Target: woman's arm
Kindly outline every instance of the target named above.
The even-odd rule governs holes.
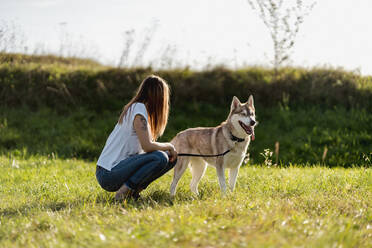
[[[177,156],[177,153],[174,147],[171,143],[166,143],[154,142],[151,138],[149,125],[146,120],[142,115],[137,114],[135,117],[133,124],[135,130],[140,143],[142,148],[145,152],[151,152],[156,150],[169,151],[170,154],[170,158],[171,162],[175,160]]]

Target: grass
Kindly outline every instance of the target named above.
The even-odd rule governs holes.
[[[331,169],[319,166],[282,168],[258,166],[244,166],[241,170],[235,192],[221,196],[214,169],[209,168],[199,187],[200,197],[193,196],[189,189],[190,176],[189,172],[181,179],[177,195],[173,200],[169,195],[168,190],[171,180],[171,173],[167,174],[154,183],[144,192],[141,200],[118,203],[113,202],[113,194],[103,191],[94,178],[95,164],[74,159],[56,159],[52,157],[34,156],[24,159],[0,156],[0,247],[225,247],[291,247],[295,246],[308,247],[372,247],[372,168],[337,168]]]
[[[192,195],[189,189],[190,172],[182,178],[175,199],[169,196],[171,173],[166,174],[147,189],[139,201],[114,202],[112,193],[102,191],[95,179],[95,161],[118,117],[120,110],[143,78],[154,71],[150,68],[119,69],[103,66],[90,60],[49,56],[30,56],[18,54],[0,54],[0,214],[0,247],[295,247],[372,247],[372,117],[371,112],[372,78],[338,70],[319,69],[283,68],[277,82],[272,81],[273,70],[265,68],[250,68],[234,71],[221,68],[198,72],[183,69],[155,72],[170,82],[172,90],[172,107],[166,132],[160,141],[168,141],[178,132],[189,127],[218,125],[226,119],[232,97],[236,95],[243,101],[252,93],[255,99],[259,125],[256,129],[256,139],[249,148],[250,164],[241,169],[235,192],[221,195],[214,169],[208,169],[199,187],[200,196]],[[280,142],[279,167],[262,167],[264,159],[260,154],[267,148],[273,150],[276,141]]]
[[[274,151],[274,145],[276,141],[280,142],[279,162],[286,165],[291,163],[300,164],[310,164],[323,163],[329,166],[337,166],[350,167],[354,165],[362,165],[366,163],[364,156],[372,160],[372,113],[365,109],[353,109],[349,110],[342,108],[324,109],[319,106],[314,106],[307,108],[290,108],[285,106],[268,108],[257,106],[256,110],[259,123],[255,131],[256,139],[249,149],[252,164],[262,163],[265,159],[260,155],[266,147]],[[98,113],[81,108],[67,113],[60,114],[49,108],[44,108],[34,112],[28,108],[23,107],[15,109],[0,108],[0,154],[23,158],[33,154],[49,154],[54,153],[56,157],[65,158],[77,157],[94,161],[99,155],[109,134],[112,130],[121,110]],[[169,141],[180,131],[190,127],[203,126],[216,126],[226,119],[230,106],[219,107],[205,104],[196,104],[183,108],[172,108],[166,131],[160,141]],[[324,162],[321,157],[326,146],[328,151]]]

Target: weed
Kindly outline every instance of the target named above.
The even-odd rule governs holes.
[[[264,159],[264,165],[268,167],[271,167],[272,165],[272,158],[273,152],[269,150],[271,149],[264,149],[264,152],[260,153],[260,155],[264,157],[265,161]]]

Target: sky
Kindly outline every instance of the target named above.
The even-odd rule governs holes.
[[[134,42],[129,54],[128,65],[134,64],[136,55],[144,43],[144,39],[151,34],[151,39],[142,59],[136,62],[144,64],[151,64],[156,67],[168,61],[174,66],[189,66],[193,68],[202,68],[222,64],[234,68],[246,65],[258,65],[269,66],[273,55],[272,42],[268,31],[256,13],[250,7],[246,0],[92,0],[0,0],[0,23],[14,23],[24,34],[26,47],[30,53],[38,49],[55,52],[60,51],[62,43],[65,48],[70,44],[70,52],[94,58],[105,64],[116,65],[125,47],[125,31],[134,30],[133,37]],[[290,65],[305,67],[323,66],[336,68],[340,67],[366,75],[372,75],[372,33],[370,13],[372,9],[372,0],[319,0],[300,28],[291,56]],[[312,0],[303,0],[305,4]]]

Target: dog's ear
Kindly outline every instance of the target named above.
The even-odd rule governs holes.
[[[256,109],[254,107],[254,100],[252,95],[250,95],[248,101],[248,106],[252,108],[252,109]]]
[[[241,105],[241,103],[239,99],[235,96],[234,95],[231,105],[231,111],[235,109],[239,106]]]

